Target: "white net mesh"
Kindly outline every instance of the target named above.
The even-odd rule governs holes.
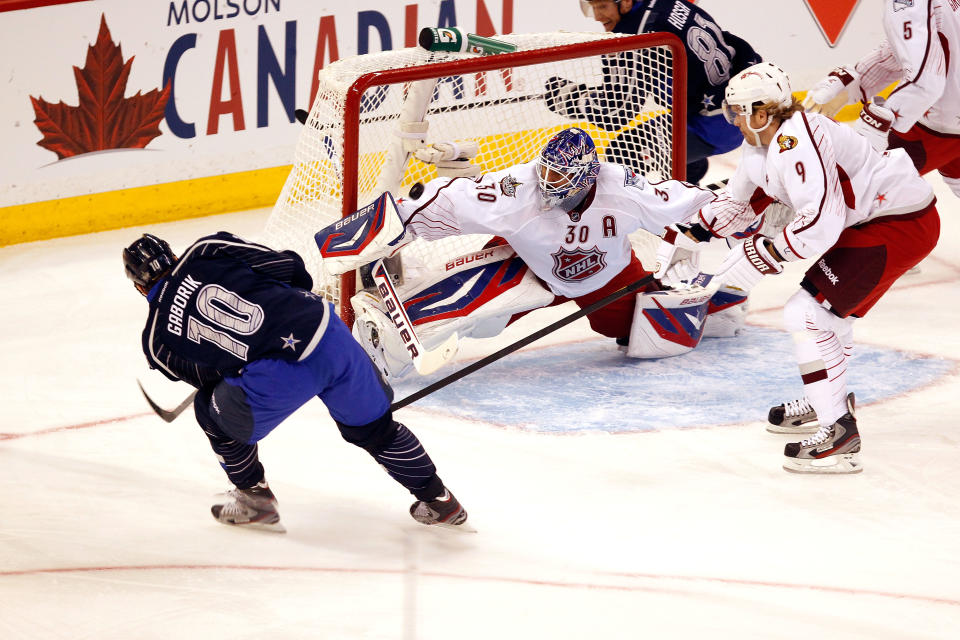
[[[293,249],[303,256],[315,280],[315,290],[339,304],[352,293],[352,277],[341,292],[341,279],[324,275],[313,233],[385,192],[404,193],[416,182],[426,182],[437,176],[436,166],[419,161],[410,151],[437,142],[476,141],[479,151],[472,161],[484,171],[494,171],[534,159],[548,139],[563,127],[580,126],[593,135],[602,159],[626,164],[648,175],[670,177],[674,173],[673,110],[671,91],[673,54],[668,46],[639,46],[645,36],[624,37],[612,34],[558,32],[545,34],[515,34],[496,37],[516,45],[520,53],[481,57],[474,54],[438,53],[414,48],[357,56],[334,62],[320,72],[318,92],[296,148],[293,168],[266,226],[264,242],[277,249]],[[435,242],[415,241],[402,250],[404,264],[424,268],[442,266],[449,258],[481,247],[488,237],[464,236]],[[426,133],[409,133],[405,123],[427,122]],[[510,64],[479,72],[477,66],[495,66],[499,59]]]

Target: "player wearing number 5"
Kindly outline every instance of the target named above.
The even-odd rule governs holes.
[[[686,180],[696,184],[702,179],[708,169],[708,157],[734,150],[743,142],[740,132],[724,120],[720,106],[726,84],[731,76],[762,59],[746,41],[720,28],[706,11],[686,0],[579,0],[583,14],[600,22],[606,31],[625,34],[664,32],[676,34],[685,45],[687,62],[687,119]],[[604,86],[590,88],[555,78],[547,87],[547,101],[553,110],[569,117],[582,118],[605,129],[614,130],[624,126],[639,112],[644,102],[663,91],[663,87],[649,86],[649,80],[643,77],[643,64],[630,64],[625,58],[634,54],[629,52],[604,60]],[[637,147],[644,147],[657,138],[657,117],[633,129],[622,132],[607,150],[607,160],[625,164],[644,173],[644,169],[631,161]],[[624,77],[628,70],[635,71],[634,77]]]
[[[883,0],[883,23],[886,40],[852,67],[841,67],[834,70],[810,91],[803,106],[832,117],[844,104],[859,101],[864,103],[860,116],[853,126],[878,149],[904,148],[922,175],[937,168],[955,195],[960,196],[960,64],[960,2],[945,0]],[[876,94],[892,82],[899,83],[886,100]]]
[[[748,202],[758,189],[793,208],[795,219],[773,237],[754,235],[730,252],[715,275],[725,283],[748,291],[765,276],[780,274],[783,262],[816,258],[783,310],[785,328],[791,332],[805,397],[771,409],[771,432],[816,433],[802,442],[786,444],[784,467],[791,471],[818,473],[851,473],[860,471],[860,439],[846,377],[853,346],[853,322],[869,312],[894,282],[935,248],[939,233],[939,219],[931,186],[919,176],[903,149],[880,153],[851,128],[822,115],[805,113],[792,95],[787,74],[771,63],[761,63],[730,79],[723,108],[745,136],[740,163],[724,194],[704,208],[694,223],[681,229],[684,239],[724,237],[755,225],[756,217]],[[670,247],[660,245],[663,263]]]
[[[292,413],[316,395],[324,402],[346,441],[366,449],[390,476],[418,498],[410,509],[412,517],[425,524],[462,524],[468,516],[439,478],[434,465],[413,432],[391,418],[390,403],[392,394],[328,302],[310,292],[312,281],[300,256],[291,251],[278,252],[222,231],[194,242],[178,260],[166,241],[147,233],[122,251],[126,274],[149,303],[149,316],[141,339],[148,364],[172,380],[183,380],[198,389],[194,403],[195,414],[227,476],[235,486],[226,502],[212,506],[213,517],[224,524],[262,527],[282,532],[276,501],[266,481],[256,444]]]

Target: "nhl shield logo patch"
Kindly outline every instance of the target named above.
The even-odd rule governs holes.
[[[562,248],[557,252],[552,254],[554,262],[553,274],[560,280],[573,283],[582,281],[600,272],[606,266],[605,254],[595,246],[590,249],[583,249],[579,248],[571,251]]]
[[[796,147],[798,143],[798,139],[795,137],[782,134],[779,134],[777,138],[777,143],[780,148],[780,153],[790,150]]]
[[[506,197],[516,197],[516,187],[522,184],[513,177],[514,176],[509,175],[501,179],[500,183],[499,183],[502,194]]]

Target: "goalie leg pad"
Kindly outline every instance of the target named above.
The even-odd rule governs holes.
[[[708,308],[713,293],[698,286],[675,290],[638,293],[627,353],[630,358],[658,358],[674,356],[689,352],[696,347],[702,337]]]
[[[744,326],[749,305],[747,293],[739,289],[723,286],[710,299],[707,309],[708,314],[704,326],[703,337],[735,337]]]
[[[485,249],[449,260],[444,270],[412,287],[405,286],[400,293],[404,300],[404,306],[421,339],[428,348],[440,344],[445,337],[455,332],[462,337],[485,338],[497,335],[506,327],[513,315],[550,305],[555,296],[544,287],[528,267],[507,244]]]
[[[542,285],[533,273],[508,245],[485,249],[452,259],[445,265],[445,269],[415,283],[407,282],[396,290],[420,341],[426,349],[434,349],[455,333],[462,337],[485,338],[500,334],[514,315],[549,305],[555,296]],[[413,369],[411,356],[379,297],[367,291],[361,291],[351,299],[356,316],[354,335],[388,381],[406,377]]]
[[[354,337],[368,355],[388,383],[407,376],[414,368],[412,357],[389,317],[382,308],[382,303],[379,297],[367,291],[361,291],[350,300],[355,313],[355,320],[352,331]]]

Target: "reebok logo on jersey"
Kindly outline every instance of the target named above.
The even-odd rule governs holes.
[[[831,283],[836,286],[839,282],[839,278],[836,276],[822,258],[817,264]]]
[[[579,248],[571,251],[562,248],[552,255],[554,262],[553,274],[561,281],[574,283],[583,281],[603,270],[606,266],[605,254],[595,246],[590,249],[583,249]]]
[[[779,134],[777,138],[777,143],[780,149],[779,154],[789,150],[794,149],[798,143],[798,139],[795,137],[782,134]]]
[[[904,9],[911,8],[915,5],[913,0],[893,0],[893,6],[895,13]]]

